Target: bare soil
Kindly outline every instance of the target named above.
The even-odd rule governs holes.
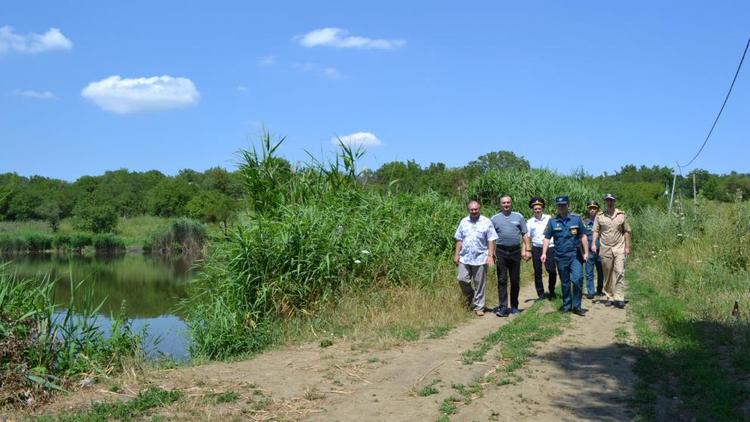
[[[487,353],[487,361],[468,365],[462,363],[460,355],[513,318],[499,318],[490,312],[453,330],[441,339],[423,339],[386,350],[360,350],[343,340],[325,349],[316,344],[306,344],[269,352],[247,361],[211,364],[168,370],[156,370],[123,377],[117,380],[121,392],[110,392],[107,385],[96,385],[62,398],[44,409],[43,413],[56,413],[67,410],[85,408],[93,401],[127,399],[147,386],[184,390],[187,399],[157,412],[169,419],[192,420],[260,420],[395,421],[435,420],[441,416],[440,406],[444,399],[457,393],[451,385],[473,383],[496,369],[495,350]],[[633,359],[618,343],[615,333],[627,330],[626,312],[584,299],[584,306],[591,310],[586,317],[572,316],[572,322],[561,335],[536,346],[535,354],[522,369],[517,370],[518,380],[513,384],[500,386],[484,382],[482,390],[471,397],[470,403],[457,403],[457,413],[450,416],[451,420],[533,420],[537,421],[584,420],[632,420],[627,401],[636,379],[631,370]],[[226,404],[212,398],[228,391],[240,396]],[[434,384],[437,394],[422,397],[416,393],[427,384]],[[521,302],[536,296],[532,286],[526,285],[521,290]]]

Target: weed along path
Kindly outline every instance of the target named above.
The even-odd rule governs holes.
[[[551,302],[529,303],[521,316],[499,319],[493,314],[471,320],[439,338],[426,338],[386,350],[362,350],[340,340],[326,349],[317,344],[307,344],[265,353],[249,361],[215,363],[192,367],[153,371],[131,379],[123,378],[117,393],[107,390],[106,386],[91,388],[55,403],[47,411],[58,412],[90,404],[93,399],[111,401],[119,393],[125,401],[147,387],[182,391],[182,398],[170,404],[152,409],[147,414],[182,420],[224,419],[231,416],[246,420],[394,421],[401,420],[631,420],[626,401],[636,380],[630,369],[632,362],[617,344],[627,332],[625,312],[584,299],[584,306],[591,310],[585,318],[560,314]],[[536,295],[532,286],[526,285],[521,290],[521,302]]]

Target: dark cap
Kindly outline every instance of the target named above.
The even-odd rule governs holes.
[[[616,200],[616,199],[615,195],[611,193],[607,193],[606,195],[605,193],[604,199],[607,200],[611,199],[612,200]]]
[[[556,205],[565,205],[569,204],[569,197],[566,195],[562,195],[557,197],[556,196],[555,203],[556,201]]]
[[[542,205],[540,206],[545,207],[545,201],[543,198],[535,196],[536,197],[532,197],[529,202],[529,208],[532,208],[537,205]]]
[[[591,200],[587,202],[587,208],[595,208],[599,209],[600,207],[597,201]]]

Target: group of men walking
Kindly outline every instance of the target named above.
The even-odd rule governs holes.
[[[584,316],[587,311],[582,305],[584,270],[586,275],[587,299],[606,296],[605,305],[624,309],[624,273],[625,259],[630,253],[630,226],[625,213],[615,207],[616,197],[610,193],[603,197],[607,208],[600,210],[598,201],[587,202],[587,219],[570,213],[568,196],[558,196],[555,200],[557,215],[551,216],[543,214],[546,203],[542,197],[532,197],[528,203],[534,215],[527,220],[519,213],[512,210],[512,198],[507,194],[500,198],[500,212],[489,218],[481,215],[481,206],[478,201],[470,201],[467,207],[470,214],[460,221],[455,234],[456,244],[454,261],[458,267],[458,282],[469,305],[479,317],[487,310],[485,299],[487,269],[495,264],[497,272],[499,305],[493,309],[497,316],[502,317],[520,313],[519,302],[521,261],[533,260],[534,280],[538,300],[555,299],[558,274],[561,282],[562,311]],[[547,292],[543,282],[544,268],[548,274]],[[595,271],[598,277],[596,287],[593,280]]]

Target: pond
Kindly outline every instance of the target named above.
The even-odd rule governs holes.
[[[82,282],[81,293],[92,289],[96,303],[105,301],[100,311],[99,320],[103,329],[108,330],[111,316],[119,313],[123,304],[126,316],[132,321],[133,328],[137,330],[147,327],[147,352],[152,357],[162,354],[177,360],[188,359],[187,327],[177,305],[186,296],[187,285],[196,271],[194,261],[128,254],[123,256],[111,257],[61,256],[55,255],[34,255],[0,258],[0,261],[10,260],[11,271],[15,271],[20,278],[49,275],[55,282],[55,302],[62,305],[70,303],[70,290],[71,280],[75,283]]]

